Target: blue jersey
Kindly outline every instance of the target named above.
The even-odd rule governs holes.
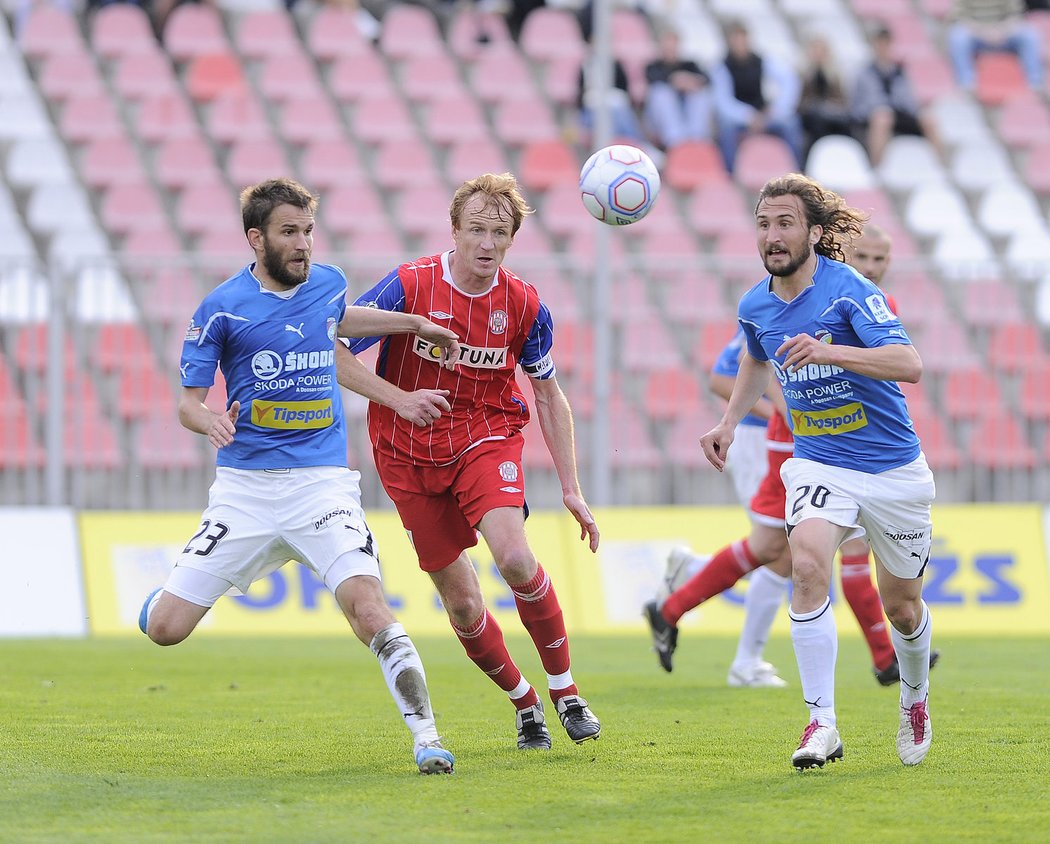
[[[742,329],[738,327],[737,331],[729,342],[723,349],[712,368],[711,373],[735,378],[739,372],[740,356],[744,348],[745,336]],[[764,428],[768,425],[768,421],[750,412],[742,418],[740,424],[750,425]]]
[[[287,298],[263,288],[248,266],[207,295],[195,313],[187,329],[180,368],[183,387],[212,387],[217,365],[225,376],[228,401],[238,400],[241,405],[234,442],[218,451],[217,465],[245,469],[347,466],[347,440],[341,397],[337,386],[334,345],[338,325],[346,310],[347,280],[341,268],[313,263],[308,280],[292,290]]]
[[[788,304],[772,292],[769,276],[741,297],[738,317],[744,330],[750,354],[760,360],[771,360],[783,390],[795,439],[795,455],[829,465],[875,473],[908,464],[920,454],[920,444],[911,422],[904,396],[896,382],[878,380],[830,365],[810,365],[788,373],[774,354],[787,338],[804,333],[829,343],[865,347],[912,343],[905,330],[888,305],[883,291],[845,264],[818,256],[813,283]]]

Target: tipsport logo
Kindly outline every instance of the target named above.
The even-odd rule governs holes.
[[[252,401],[251,414],[252,424],[264,428],[285,430],[294,429],[317,429],[330,427],[335,419],[331,400],[306,401],[265,401],[256,399]]]

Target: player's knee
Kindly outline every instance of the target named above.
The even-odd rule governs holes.
[[[883,599],[884,610],[890,622],[896,630],[905,635],[910,635],[915,632],[921,619],[922,612],[921,601],[915,601],[908,599],[899,599],[894,596],[888,596],[884,594]]]
[[[824,595],[828,593],[830,582],[828,568],[824,563],[813,556],[805,554],[795,553],[793,557],[791,571],[793,588],[806,593]]]
[[[526,545],[520,545],[501,552],[495,560],[497,567],[505,581],[509,584],[522,584],[532,579],[536,575],[537,562],[535,557]]]
[[[181,623],[176,619],[154,613],[149,622],[147,629],[147,635],[156,645],[167,646],[178,644],[187,638],[193,628]]]

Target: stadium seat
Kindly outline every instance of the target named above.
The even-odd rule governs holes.
[[[400,68],[400,83],[402,92],[412,104],[429,104],[460,101],[471,96],[461,76],[458,64],[449,56],[444,53],[433,56],[413,56],[404,60]]]
[[[917,186],[907,198],[904,209],[904,219],[909,231],[921,238],[932,238],[954,230],[974,228],[974,224],[964,197],[956,188],[948,184],[933,183]]]
[[[622,61],[626,68],[640,68],[644,71],[645,65],[656,57],[659,50],[649,21],[642,9],[628,8],[613,8],[609,27],[613,54]]]
[[[470,76],[471,87],[482,102],[492,104],[504,101],[516,101],[535,98],[537,90],[529,68],[521,53],[511,44],[504,46],[496,44],[491,46],[479,56],[472,66]]]
[[[528,143],[522,150],[519,168],[519,174],[522,184],[529,190],[543,192],[558,184],[578,184],[581,161],[578,161],[571,147],[562,140]]]
[[[483,11],[475,5],[459,6],[448,27],[447,41],[450,51],[462,62],[471,63],[492,44],[510,45],[512,41],[505,17],[497,12]]]
[[[273,178],[275,174],[286,174],[291,172],[283,146],[271,139],[260,138],[249,140],[239,140],[231,146],[226,163],[226,172],[232,185],[238,190],[246,186],[255,184],[267,178]]]
[[[198,104],[210,103],[226,93],[244,89],[247,84],[239,59],[231,52],[218,52],[214,53],[202,53],[193,57],[186,71],[185,80],[186,91],[190,98]],[[189,8],[198,8],[193,6],[180,6],[176,9]]]
[[[370,234],[390,229],[392,225],[377,193],[369,185],[336,185],[330,189],[319,209],[327,228],[337,237],[362,234]]]
[[[721,279],[711,274],[696,269],[685,272],[668,272],[657,282],[657,291],[663,303],[663,309],[669,322],[686,324],[690,329],[715,323],[720,325],[731,324],[736,320],[735,303],[731,304],[725,300]]]
[[[967,331],[951,316],[942,312],[941,318],[929,321],[920,328],[916,327],[914,340],[926,370],[933,374],[944,373],[958,369],[973,369],[978,367],[979,361],[977,351]]]
[[[184,328],[200,301],[201,297],[191,276],[182,269],[161,269],[152,274],[141,270],[134,275],[140,280],[139,291],[140,304],[144,315],[151,324],[159,326],[163,329]]]
[[[570,182],[553,186],[544,193],[541,211],[543,224],[554,237],[568,237],[581,230],[592,230],[597,223],[585,210],[581,202],[579,188]]]
[[[434,185],[439,184],[441,180],[428,145],[417,139],[389,140],[376,150],[373,166],[373,177],[378,187],[387,190],[398,190],[409,187],[428,184]]]
[[[612,467],[631,470],[654,469],[663,464],[663,457],[655,445],[647,427],[647,422],[639,412],[630,405],[622,402],[611,410],[609,432]]]
[[[145,169],[140,160],[135,145],[125,134],[114,137],[97,139],[88,144],[83,151],[80,166],[80,174],[86,186],[95,189],[109,188],[118,185],[138,185],[148,181]]]
[[[959,469],[962,465],[962,455],[942,417],[934,411],[908,407],[913,425],[920,439],[922,449],[931,468],[935,471],[951,471]]]
[[[18,330],[15,338],[13,358],[15,365],[24,372],[40,376],[45,372],[49,362],[49,333],[51,326],[45,322],[21,326]],[[61,338],[61,350],[63,371],[67,372],[76,369],[78,359],[72,337],[67,333]]]
[[[72,232],[97,231],[95,216],[86,194],[73,183],[63,184],[62,183],[39,185],[32,190],[26,206],[25,219],[30,230],[38,234],[53,234],[61,231]]]
[[[244,13],[237,21],[234,43],[239,53],[245,58],[257,61],[280,57],[293,57],[302,53],[302,45],[293,23],[293,19],[286,10],[263,9]]]
[[[770,178],[789,172],[797,171],[799,167],[787,143],[777,136],[762,134],[745,136],[737,150],[734,172],[734,180],[750,191],[757,192]]]
[[[178,423],[174,416],[169,417],[161,414],[153,414],[140,421],[136,427],[133,435],[134,449],[138,464],[144,469],[165,469],[183,470],[197,468],[205,463],[199,438]]]
[[[300,158],[300,170],[305,184],[313,191],[325,191],[340,185],[356,186],[368,181],[368,175],[356,146],[345,137],[307,141]]]
[[[175,61],[182,63],[203,56],[214,54],[226,54],[231,48],[226,36],[221,14],[217,7],[206,4],[179,4],[173,9],[165,20],[162,35],[163,46]]]
[[[111,3],[97,8],[90,20],[90,44],[95,53],[105,59],[110,60],[132,54],[152,52],[156,49],[152,26],[149,16],[143,7],[130,3]]]
[[[37,139],[51,136],[54,130],[46,108],[34,90],[26,93],[5,95],[1,101],[4,111],[3,118],[0,122],[0,142],[9,143],[28,138]]]
[[[711,321],[700,326],[691,351],[694,364],[703,372],[709,372],[724,348],[736,333],[738,325],[734,316],[721,322]]]
[[[946,59],[939,52],[916,52],[908,55],[906,64],[909,77],[917,100],[923,106],[934,104],[942,98],[950,95],[956,91],[957,87],[953,71]],[[928,45],[924,46],[920,44],[920,49],[928,49]]]
[[[151,229],[136,229],[129,233],[122,243],[122,254],[133,272],[140,270],[143,265],[151,265],[159,261],[172,261],[182,254],[182,244],[169,225],[161,228]]]
[[[100,205],[100,215],[102,223],[108,232],[122,236],[136,228],[157,228],[167,224],[167,216],[154,188],[147,181],[113,186],[103,194]]]
[[[1046,362],[1048,357],[1038,327],[1033,323],[1025,320],[1017,322],[1004,322],[992,328],[989,339],[988,353],[991,364],[1000,370],[1007,372],[1022,372],[1025,368],[1040,365]]]
[[[989,407],[1003,405],[1004,398],[999,386],[1000,379],[991,373],[985,365],[972,368],[958,369],[944,374],[944,396],[943,407],[952,419],[972,420],[979,416]]]
[[[53,103],[63,102],[74,97],[100,96],[105,94],[105,88],[92,56],[86,52],[54,55],[46,59],[39,73],[37,84],[38,91],[49,101]]]
[[[664,451],[668,456],[672,469],[684,469],[691,472],[708,469],[714,471],[704,454],[700,444],[700,437],[716,425],[719,416],[712,411],[706,403],[698,403],[684,410],[673,421],[666,434],[664,445]]]
[[[1019,60],[1015,54],[1004,52],[981,52],[975,58],[976,69],[975,96],[985,107],[998,107],[1012,97],[1026,90],[1027,84]]]
[[[729,177],[720,153],[713,143],[705,141],[686,141],[671,148],[668,152],[662,178],[665,185],[680,193],[689,193],[697,188],[719,182],[728,183]]]
[[[124,100],[134,102],[164,96],[182,96],[179,86],[169,59],[161,50],[157,49],[151,52],[127,54],[119,58],[111,76],[113,87],[117,95]]]
[[[112,100],[108,94],[85,95],[68,98],[63,107],[59,123],[59,133],[67,143],[83,144],[96,139],[119,137],[126,136],[126,131],[123,122]]]
[[[828,188],[841,193],[850,190],[864,190],[874,188],[877,184],[877,178],[870,165],[867,152],[862,144],[855,138],[843,135],[830,135],[818,139],[811,147],[806,162],[806,174]]]
[[[396,92],[385,64],[380,56],[372,50],[358,55],[338,58],[332,65],[327,76],[328,87],[336,101],[344,105],[374,99],[385,101],[398,96]]]
[[[506,145],[512,148],[519,148],[527,144],[558,140],[561,136],[561,130],[549,105],[538,97],[536,99],[497,103],[493,109],[493,123],[496,135]]]
[[[701,183],[691,192],[686,216],[691,226],[702,236],[708,238],[716,238],[725,233],[745,231],[754,238],[754,220],[739,188],[731,182],[714,181],[710,183]]]
[[[682,414],[683,410],[702,403],[703,396],[699,381],[696,373],[679,365],[673,365],[662,368],[653,369],[646,375],[643,393],[643,406],[647,415],[656,420],[665,421],[673,419]]]
[[[46,184],[71,184],[75,178],[65,147],[56,137],[27,137],[16,141],[8,150],[5,172],[7,182],[10,187],[18,189],[27,189]]]
[[[148,337],[142,327],[135,323],[110,323],[101,325],[97,328],[90,359],[96,370],[103,373],[109,373],[119,370],[128,370],[139,371],[156,368],[154,353]]]
[[[979,196],[976,215],[980,227],[990,236],[996,238],[1007,238],[1019,230],[1037,230],[1044,226],[1041,210],[1031,191],[1018,181],[1011,179],[998,184],[992,185]]]
[[[1003,257],[1003,262],[1006,268],[1017,280],[1027,282],[1036,281],[1046,274],[1046,256],[1050,250],[1050,229],[1040,221],[1036,227],[1019,229],[1009,238]]]
[[[1023,180],[1042,200],[1050,196],[1050,140],[1045,138],[1033,144],[1024,160],[1023,171]]]
[[[939,98],[931,105],[929,112],[937,128],[938,135],[942,142],[951,148],[961,144],[984,143],[992,142],[994,138],[981,106],[970,96],[961,90]]]
[[[394,4],[385,11],[381,24],[382,28],[379,41],[380,51],[391,60],[400,61],[413,56],[426,55],[442,55],[445,51],[444,43],[433,13],[425,7],[402,4]]]
[[[939,234],[930,254],[936,268],[947,280],[970,280],[998,274],[998,263],[993,249],[987,238],[975,226],[968,229],[964,227]]]
[[[552,60],[563,59],[574,62],[578,68],[586,52],[586,46],[577,16],[570,9],[540,6],[528,14],[523,23],[518,41],[524,55],[533,62],[544,63]]]
[[[1017,150],[1027,149],[1039,141],[1050,138],[1050,110],[1039,94],[1026,90],[1014,95],[1004,102],[998,113],[997,126],[999,136],[1008,147]]]
[[[998,140],[990,139],[985,142],[973,142],[960,145],[953,155],[951,163],[951,173],[954,183],[967,192],[973,194],[1014,179],[1016,175],[1009,157],[1002,144]]]
[[[153,363],[152,366],[135,368],[125,367],[120,370],[117,381],[117,396],[116,411],[125,422],[155,416],[176,420],[176,395],[171,376],[162,371]]]
[[[211,148],[202,138],[172,138],[164,141],[158,146],[154,160],[154,170],[158,183],[169,190],[180,190],[189,185],[215,183],[221,181],[214,153]]]
[[[256,79],[258,90],[265,101],[272,103],[283,103],[300,98],[320,98],[324,96],[324,89],[312,59],[301,51],[297,53],[271,56],[263,61]]]
[[[1018,408],[1027,419],[1042,423],[1050,423],[1050,364],[1045,361],[1037,365],[1027,367],[1021,371],[1018,383]]]
[[[280,136],[285,142],[300,147],[315,141],[328,140],[340,140],[346,137],[347,132],[336,109],[326,95],[314,96],[294,97],[288,100],[281,106],[277,123]]]
[[[195,185],[190,185],[180,192],[175,201],[175,217],[180,230],[191,237],[203,235],[214,229],[227,226],[231,219],[235,221],[239,218],[238,207],[234,193],[220,183],[203,183]]]
[[[0,322],[7,327],[37,323],[46,319],[49,312],[49,301],[48,280],[43,274],[30,268],[37,262],[37,256],[27,233],[19,223],[19,228],[8,228],[5,238],[0,241],[0,257],[7,262],[7,269],[0,273]]]
[[[427,237],[435,234],[447,240],[450,236],[450,225],[449,212],[450,196],[448,191],[441,185],[431,183],[427,184],[406,186],[397,197],[397,205],[396,218],[403,231],[410,236]]]
[[[997,279],[971,281],[963,286],[959,294],[961,298],[961,314],[965,323],[977,327],[995,326],[1001,323],[1019,323],[1025,321],[1025,314],[1019,299],[1016,285],[1010,282]]]
[[[38,469],[44,466],[45,452],[34,429],[24,403],[21,399],[11,397],[0,403],[0,467],[6,470],[15,470]]]
[[[214,99],[207,109],[205,121],[209,137],[220,144],[229,145],[241,140],[249,140],[260,137],[271,138],[272,134],[269,120],[261,103],[249,88],[239,88],[225,92]]]
[[[978,467],[989,469],[1028,470],[1035,466],[1038,459],[1035,451],[1032,447],[1022,426],[1014,414],[1003,408],[989,408],[987,413],[976,421],[968,437],[968,457]]]
[[[453,143],[449,149],[445,161],[445,173],[450,183],[457,186],[464,181],[486,172],[499,173],[508,171],[509,165],[506,155],[498,144],[487,135],[474,140],[467,140]]]
[[[44,58],[84,51],[84,44],[75,15],[56,4],[36,4],[30,6],[19,39],[18,46],[27,57],[35,61]]]
[[[367,54],[374,54],[374,49],[367,39],[362,35],[353,11],[334,4],[323,4],[311,18],[306,30],[306,45],[309,53],[321,62],[330,63],[339,59],[361,57]]]
[[[478,103],[471,95],[462,99],[431,104],[426,110],[423,120],[423,134],[431,142],[440,146],[448,146],[456,143],[465,142],[490,143],[486,140],[490,132],[484,115]]]
[[[351,123],[353,136],[360,141],[373,146],[389,143],[397,143],[407,141],[422,143],[409,109],[403,100],[394,93],[389,99],[369,99],[358,102],[354,108]]]
[[[932,182],[941,183],[947,181],[947,174],[937,155],[929,141],[921,137],[900,135],[892,138],[887,145],[882,159],[877,168],[877,172],[885,188],[896,193],[903,193],[911,190],[918,185]]]
[[[63,434],[63,458],[67,467],[92,470],[114,470],[121,466],[124,460],[113,426],[100,409],[90,411],[78,405],[77,411],[66,416]]]

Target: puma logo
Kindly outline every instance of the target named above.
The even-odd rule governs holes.
[[[305,339],[303,333],[303,329],[304,323],[301,322],[297,328],[289,324],[285,324],[285,330],[295,333],[299,335],[301,339]]]

